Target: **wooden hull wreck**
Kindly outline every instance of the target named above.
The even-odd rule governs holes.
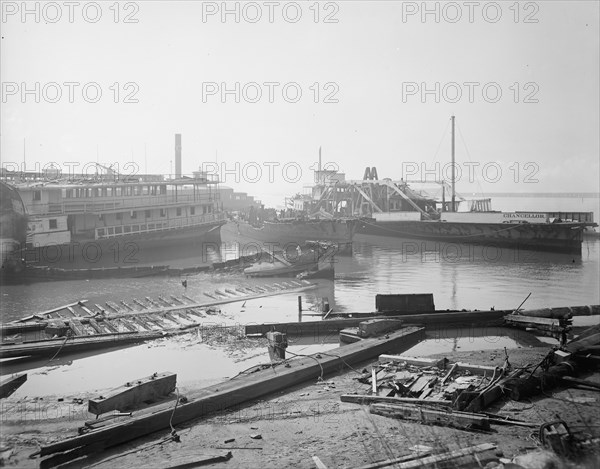
[[[206,319],[217,313],[210,307],[232,302],[243,301],[286,293],[299,292],[314,288],[315,284],[305,281],[290,280],[276,284],[241,288],[237,290],[217,291],[211,294],[205,293],[211,300],[199,302],[185,295],[168,299],[162,296],[155,299],[147,297],[143,300],[135,299],[130,303],[123,301],[118,304],[114,302],[106,302],[106,309],[100,305],[89,305],[84,301],[74,303],[2,325],[0,329],[2,340],[0,347],[0,359],[31,356],[53,356],[59,353],[63,354],[117,346],[184,333],[194,328],[201,327]]]

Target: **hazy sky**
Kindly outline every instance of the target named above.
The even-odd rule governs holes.
[[[106,2],[28,2],[29,13],[23,16],[22,2],[2,2],[1,56],[2,105],[1,144],[3,166],[22,163],[25,139],[27,168],[54,162],[66,169],[69,162],[137,163],[140,171],[169,173],[174,156],[174,133],[183,134],[183,173],[194,171],[204,162],[216,162],[230,170],[225,183],[275,204],[311,183],[320,145],[324,163],[334,163],[352,179],[361,179],[366,166],[376,166],[380,177],[422,179],[427,169],[430,177],[449,177],[450,144],[449,119],[453,113],[457,120],[456,158],[462,174],[456,185],[460,192],[525,192],[599,191],[599,151],[599,1],[475,2],[428,2],[429,13],[424,16],[422,2],[377,1],[299,2],[227,2],[224,6],[233,12],[222,17],[223,2],[170,1]],[[222,96],[224,87],[234,92]],[[98,88],[103,94],[94,102]]]

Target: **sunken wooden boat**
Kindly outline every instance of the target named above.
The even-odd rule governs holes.
[[[135,297],[131,302],[122,301],[118,302],[107,301],[104,306],[97,304],[93,305],[86,300],[82,300],[1,325],[0,358],[6,358],[40,356],[47,357],[129,344],[187,332],[191,329],[201,327],[207,318],[220,312],[212,306],[293,292],[298,292],[313,288],[317,285],[305,280],[294,280],[265,285],[240,287],[234,289],[218,290],[204,294],[209,300],[201,302],[186,295],[139,299]]]

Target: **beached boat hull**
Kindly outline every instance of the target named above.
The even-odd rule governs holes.
[[[481,244],[499,247],[573,253],[580,253],[584,230],[587,224],[575,222],[549,223],[540,224],[530,223],[471,223],[439,221],[378,221],[367,219],[360,222],[357,233],[372,235],[438,241],[448,243],[458,243]]]

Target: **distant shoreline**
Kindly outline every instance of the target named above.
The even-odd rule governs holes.
[[[503,192],[497,192],[493,193],[492,192],[488,193],[480,193],[476,195],[479,195],[489,197],[525,197],[548,198],[600,198],[600,193],[596,192],[567,192],[545,193],[535,193],[531,192],[527,193]]]

